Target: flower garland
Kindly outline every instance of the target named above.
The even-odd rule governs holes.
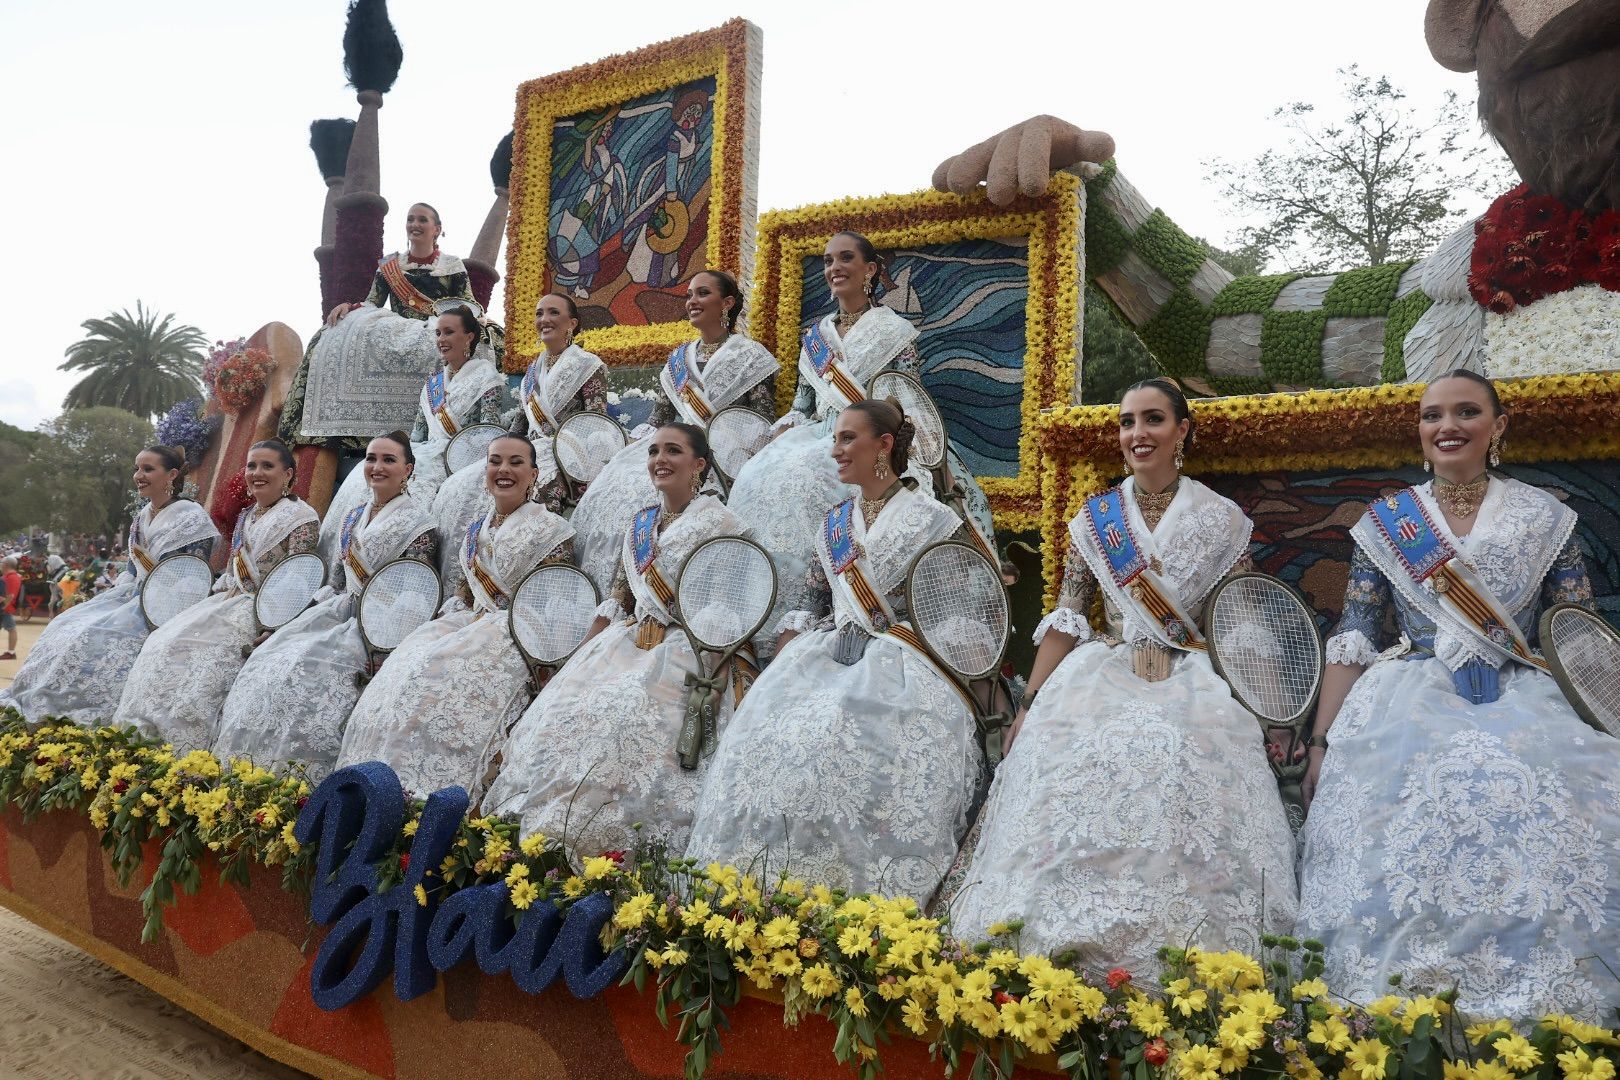
[[[219,426],[218,418],[206,417],[204,403],[201,398],[190,398],[174,404],[155,425],[155,436],[159,443],[184,448],[188,465],[193,466],[200,462]]]
[[[1060,172],[1042,198],[1019,200],[1005,209],[992,206],[981,192],[965,197],[933,191],[842,200],[765,214],[760,223],[756,256],[758,261],[750,309],[755,315],[758,341],[777,356],[784,374],[777,381],[778,412],[789,409],[795,389],[803,299],[802,259],[818,254],[835,231],[854,228],[882,250],[1027,235],[1030,276],[1025,313],[1024,377],[1017,477],[980,477],[981,486],[990,500],[998,528],[1020,531],[1035,527],[1039,520],[1037,421],[1043,409],[1072,401],[1081,299],[1079,235],[1083,232],[1084,201],[1079,178]]]
[[[211,409],[215,407],[234,414],[246,408],[260,397],[276,364],[265,349],[247,346],[245,338],[232,342],[217,342],[203,368],[202,377],[209,394]]]
[[[1520,184],[1497,200],[1475,224],[1475,243],[1472,251],[1468,281],[1470,292],[1480,304],[1498,315],[1583,284],[1595,284],[1608,291],[1620,291],[1620,211],[1609,210],[1594,214],[1570,207],[1554,196],[1531,194],[1528,184]]]
[[[953,1073],[974,1055],[973,1076],[1008,1075],[1022,1062],[1096,1080],[1112,1060],[1137,1080],[1216,1080],[1229,1074],[1370,1080],[1418,1077],[1452,1080],[1613,1080],[1620,1057],[1620,1034],[1564,1016],[1546,1016],[1523,1034],[1504,1018],[1468,1023],[1453,1010],[1454,992],[1391,994],[1362,1006],[1347,1004],[1326,985],[1321,943],[1266,936],[1261,956],[1166,947],[1160,985],[1142,986],[1126,969],[1085,973],[1067,956],[1021,953],[1018,921],[991,927],[992,941],[969,948],[950,938],[947,924],[924,916],[910,898],[857,897],[785,876],[770,885],[731,866],[668,858],[655,844],[634,852],[606,852],[571,867],[558,841],[540,834],[521,837],[514,821],[484,817],[464,820],[448,855],[416,889],[417,903],[480,884],[503,883],[510,920],[542,901],[565,910],[588,894],[607,893],[615,909],[603,947],[626,949],[631,961],[625,981],[653,993],[657,1010],[688,1048],[687,1075],[701,1076],[720,1049],[726,1011],[745,991],[779,996],[788,1025],[811,1013],[826,1017],[838,1031],[832,1054],[870,1080],[881,1074],[880,1047],[900,1028],[922,1039]],[[131,731],[51,722],[34,732],[10,709],[0,711],[0,802],[17,806],[27,819],[51,810],[84,811],[102,836],[123,885],[153,844],[163,852],[142,900],[148,916],[142,940],[154,940],[176,889],[194,892],[209,853],[222,863],[221,881],[247,884],[251,862],[283,867],[283,887],[306,893],[314,865],[314,847],[298,845],[291,826],[310,789],[296,774],[275,776],[244,761],[220,762],[204,750],[181,756]],[[394,852],[382,860],[375,890],[389,889],[402,878],[422,809],[413,807]]]
[[[210,512],[212,520],[219,529],[223,540],[228,542],[233,534],[236,522],[242,510],[254,502],[253,498],[247,491],[245,479],[240,471],[233,473],[225,485],[215,497]]]
[[[713,161],[705,264],[743,277],[746,273],[745,233],[751,231],[753,210],[752,133],[757,132],[758,110],[749,106],[758,93],[760,32],[742,19],[733,19],[715,29],[685,36],[522,84],[518,90],[510,208],[507,225],[507,319],[509,342],[502,366],[509,373],[521,373],[540,351],[530,314],[547,283],[552,140],[555,120],[654,93],[710,76],[715,78]],[[692,335],[684,322],[592,330],[580,335],[580,344],[614,365],[657,362]]]
[[[1188,472],[1244,475],[1262,472],[1382,468],[1417,464],[1421,459],[1416,432],[1416,408],[1425,388],[1421,383],[1194,400],[1190,405],[1198,435],[1188,457]],[[1620,406],[1620,372],[1538,376],[1498,383],[1499,393],[1511,419],[1503,456],[1514,462],[1620,458],[1620,435],[1612,420]],[[1040,416],[1036,432],[1041,454],[1041,526],[1047,607],[1057,603],[1066,525],[1088,496],[1104,489],[1123,472],[1117,438],[1117,406],[1067,406]]]

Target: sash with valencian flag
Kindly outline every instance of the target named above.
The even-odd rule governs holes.
[[[803,347],[815,373],[833,387],[850,403],[862,401],[865,395],[859,386],[843,367],[842,358],[825,339],[817,322],[805,330],[803,338]]]
[[[636,513],[631,525],[631,547],[636,569],[664,609],[665,617],[672,615],[676,599],[674,591],[656,566],[658,525],[661,507],[655,504],[646,507]],[[652,648],[663,640],[666,630],[662,620],[643,619],[638,631],[636,643],[639,648],[646,649]]]
[[[1409,488],[1370,503],[1369,510],[1375,525],[1403,569],[1417,585],[1431,581],[1438,603],[1501,656],[1545,672],[1545,662],[1531,654],[1515,622],[1474,571],[1458,557],[1451,545],[1440,535],[1413,490]],[[1478,690],[1458,683],[1459,689],[1469,693]],[[1454,676],[1466,675],[1460,669]]]
[[[478,540],[486,521],[486,517],[479,517],[470,524],[466,537],[464,552],[464,563],[493,606],[498,607],[500,602],[505,596],[504,591],[477,558],[477,550]]]
[[[393,295],[402,303],[413,310],[424,315],[431,314],[434,309],[434,303],[411,283],[397,255],[379,263],[379,270]]]
[[[1087,521],[1097,545],[1107,562],[1114,584],[1164,636],[1171,645],[1187,650],[1203,650],[1207,647],[1190,619],[1183,616],[1175,599],[1167,595],[1152,567],[1142,554],[1131,530],[1125,511],[1124,492],[1117,487],[1086,500]]]
[[[709,404],[693,385],[691,371],[687,358],[688,346],[682,345],[673,350],[668,359],[667,368],[672,383],[676,391],[696,415],[700,418],[700,422],[706,424],[712,417],[712,411]]]
[[[252,507],[242,509],[238,518],[231,542],[231,564],[239,586],[247,591],[256,585],[251,564],[244,553],[247,526]]]
[[[454,436],[458,431],[458,426],[449,414],[447,406],[447,369],[441,368],[427,379],[425,389],[429,405],[439,420],[447,436]]]
[[[364,502],[350,510],[344,519],[340,535],[340,551],[345,565],[354,572],[360,584],[364,585],[371,575],[360,559],[353,543],[355,529],[369,508],[369,503]]]
[[[853,519],[856,512],[856,499],[851,497],[833,508],[824,520],[824,538],[834,572],[848,583],[860,607],[878,633],[888,633],[893,622],[888,606],[872,585],[860,565],[865,553],[855,536]]]

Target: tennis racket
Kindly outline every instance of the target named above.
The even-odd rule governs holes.
[[[908,572],[905,590],[911,625],[929,656],[972,703],[987,757],[994,766],[1002,756],[1003,730],[1011,721],[1011,708],[996,708],[994,676],[998,674],[1010,632],[1009,602],[999,569],[974,545],[947,539],[927,547],[916,556]],[[974,685],[990,679],[989,692],[981,699]]]
[[[376,571],[365,584],[359,597],[357,622],[367,653],[369,670],[371,657],[392,652],[411,633],[433,617],[442,602],[441,582],[434,568],[417,560],[401,558],[389,562]],[[370,677],[364,671],[356,676],[357,685],[364,686]]]
[[[508,432],[496,424],[480,423],[463,428],[450,441],[443,452],[447,475],[453,474],[469,464],[485,461],[490,443]]]
[[[1620,635],[1601,617],[1577,604],[1561,603],[1549,608],[1542,614],[1539,625],[1539,640],[1552,674],[1576,713],[1588,724],[1607,735],[1620,737]]]
[[[614,419],[602,413],[586,411],[575,414],[560,424],[551,445],[558,470],[565,478],[566,502],[575,503],[586,486],[598,476],[611,458],[627,444],[626,432]]]
[[[265,577],[254,594],[254,614],[257,627],[255,638],[267,631],[273,632],[294,619],[307,608],[325,581],[326,566],[319,556],[309,553],[290,555],[277,563]],[[242,649],[244,658],[251,654],[255,646],[252,642]]]
[[[1296,590],[1274,577],[1258,572],[1243,572],[1230,576],[1213,591],[1207,608],[1206,633],[1212,665],[1229,686],[1238,703],[1256,716],[1268,737],[1281,728],[1290,734],[1281,756],[1267,755],[1276,774],[1290,821],[1296,830],[1303,825],[1303,798],[1300,789],[1308,764],[1295,759],[1303,738],[1305,724],[1319,694],[1325,670],[1324,648],[1312,608]]]
[[[195,555],[179,554],[160,560],[144,578],[139,595],[140,610],[149,630],[155,629],[209,595],[214,578],[209,562]]]
[[[735,536],[717,536],[700,543],[684,560],[677,575],[675,613],[693,646],[698,672],[688,674],[686,708],[677,742],[677,754],[683,769],[696,770],[702,758],[714,752],[720,699],[732,660],[763,626],[776,599],[776,570],[766,550],[752,540]],[[711,673],[704,660],[704,651],[719,655]]]
[[[734,480],[748,460],[770,440],[771,423],[756,412],[743,406],[733,405],[718,411],[708,423],[707,436],[712,451],[714,467],[728,485]]]
[[[530,670],[532,693],[538,693],[544,676],[560,667],[582,644],[593,621],[600,598],[595,585],[584,572],[567,563],[546,563],[527,574],[515,590],[509,607],[508,620],[510,634]]]

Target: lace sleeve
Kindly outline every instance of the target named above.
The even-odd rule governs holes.
[[[579,407],[572,411],[589,411],[607,413],[607,384],[603,371],[599,370],[585,381],[576,397]]]
[[[372,286],[364,302],[373,307],[382,307],[388,302],[391,292],[383,275],[379,269],[374,275]]]
[[[813,386],[805,380],[802,372],[800,372],[793,402],[789,414],[781,418],[785,421],[794,416],[804,419],[814,419],[817,405],[817,395]],[[790,424],[797,424],[801,420],[791,420]]]
[[[774,420],[776,415],[776,393],[777,375],[772,373],[745,393],[735,403],[756,412],[767,420]]]
[[[328,596],[340,594],[346,591],[346,584],[347,572],[344,559],[337,557],[331,567],[327,583],[316,595],[316,601],[323,600]]]
[[[473,413],[472,423],[480,423],[500,425],[507,408],[507,397],[504,382],[486,391],[480,398]]]
[[[409,543],[402,552],[400,557],[413,560],[437,568],[439,547],[437,530],[429,528]]]
[[[1370,665],[1379,654],[1386,614],[1392,601],[1390,583],[1359,548],[1353,554],[1342,614],[1326,644],[1326,659],[1328,663],[1362,666]]]
[[[508,428],[508,432],[524,437],[529,437],[529,425],[528,410],[520,400],[511,418]]]
[[[1542,603],[1545,608],[1560,603],[1576,603],[1591,610],[1594,606],[1594,594],[1587,568],[1576,537],[1571,535],[1549,569],[1542,583]]]
[[[1072,537],[1065,560],[1064,572],[1057,607],[1041,620],[1033,635],[1034,642],[1038,647],[1048,631],[1053,630],[1075,637],[1079,641],[1089,640],[1092,632],[1088,616],[1097,588],[1097,583]]]
[[[631,589],[621,560],[606,598],[598,608],[596,614],[612,621],[616,621],[632,617],[635,609],[634,595]]]
[[[776,635],[788,631],[802,634],[811,630],[832,610],[832,599],[831,588],[824,571],[820,558],[813,556],[804,576],[804,582],[807,587],[804,606],[786,613],[775,628]]]
[[[311,553],[317,552],[319,537],[319,521],[312,521],[300,525],[294,528],[289,535],[286,543],[288,555]]]

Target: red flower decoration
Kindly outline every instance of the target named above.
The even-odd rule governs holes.
[[[408,870],[410,863],[410,856],[409,852],[405,852],[400,855],[400,869],[402,873]]]
[[[1106,980],[1110,990],[1116,990],[1121,986],[1131,981],[1132,976],[1126,969],[1115,967],[1107,973]]]
[[[1609,211],[1594,215],[1569,207],[1551,195],[1532,195],[1523,183],[1498,199],[1475,225],[1475,243],[1470,257],[1469,291],[1480,304],[1500,315],[1544,297],[1585,284],[1595,284],[1612,291],[1620,291],[1620,213]]]
[[[1144,1059],[1150,1066],[1161,1067],[1169,1060],[1170,1052],[1167,1043],[1161,1038],[1153,1038],[1144,1046]]]

